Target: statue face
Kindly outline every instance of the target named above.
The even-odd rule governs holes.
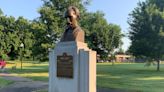
[[[72,28],[76,27],[77,16],[74,10],[72,9],[68,9],[68,16],[66,17],[67,19],[67,25],[72,27]]]

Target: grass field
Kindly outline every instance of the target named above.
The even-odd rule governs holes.
[[[36,64],[30,63],[23,63],[23,67],[21,71],[21,66],[20,62],[16,62],[15,64],[7,64],[8,72],[13,75],[16,76],[18,76],[30,78],[34,80],[45,81],[49,82],[48,81],[48,63],[40,63]],[[14,66],[16,65],[16,70],[12,69],[10,69]]]
[[[156,72],[156,66],[146,67],[144,67],[144,64],[115,64],[114,66],[110,63],[98,63],[97,66],[97,85],[98,87],[109,88],[113,88],[126,90],[130,90],[130,92],[164,92],[164,64],[161,65],[161,70],[160,72]],[[12,75],[17,76],[27,77],[32,79],[34,80],[47,81],[48,83],[48,63],[36,64],[28,63],[24,63],[23,66],[23,70],[20,69],[20,63],[17,63],[17,68],[16,70],[12,70],[11,67],[15,64],[8,64],[7,66],[8,70]]]
[[[156,66],[146,67],[144,67],[144,64],[117,64],[113,66],[111,64],[107,63],[102,63],[97,65],[97,84],[99,87],[112,88],[121,89],[130,90],[133,92],[164,92],[164,64],[161,65],[161,70],[160,72],[156,72]]]

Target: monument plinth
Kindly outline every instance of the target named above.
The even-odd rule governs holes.
[[[68,18],[67,25],[68,26],[65,31],[61,39],[61,40],[51,52],[50,50],[49,57],[49,92],[96,92],[96,52],[88,48],[86,43],[84,43],[84,32],[77,24],[77,19],[79,16],[79,12],[77,8],[72,6],[70,7],[69,7],[65,15],[67,15],[64,17]]]
[[[89,49],[85,43],[72,41],[73,42],[62,42],[58,43],[55,49],[51,51],[49,56],[50,60],[49,65],[49,92],[96,92],[96,52]]]

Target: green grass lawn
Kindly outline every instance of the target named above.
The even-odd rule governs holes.
[[[48,63],[39,63],[35,64],[31,63],[23,63],[23,69],[21,69],[21,67],[20,62],[16,62],[16,64],[7,64],[7,69],[8,67],[7,72],[14,76],[18,76],[23,77],[30,78],[34,80],[43,81],[47,81],[48,83]],[[13,66],[16,65],[16,70],[11,69],[12,65]]]
[[[111,64],[107,63],[101,63],[97,64],[97,85],[100,87],[111,88],[122,89],[134,91],[139,92],[164,92],[164,64],[161,65],[161,71],[159,72],[156,71],[156,66],[146,67],[144,67],[144,64],[117,64],[113,66]]]
[[[98,87],[109,88],[113,88],[126,90],[130,90],[130,92],[164,92],[164,64],[161,64],[161,71],[159,72],[156,71],[156,66],[146,67],[144,67],[144,64],[115,64],[114,66],[110,63],[98,63],[97,66],[97,85]],[[12,70],[11,67],[13,66],[12,64],[8,64],[7,66],[8,70],[12,75],[17,76],[25,77],[30,78],[34,80],[37,80],[44,81],[48,82],[48,63],[35,64],[29,63],[23,63],[23,70],[20,69],[20,65],[18,62],[17,67],[17,69],[16,70]],[[2,85],[1,83],[0,85]]]

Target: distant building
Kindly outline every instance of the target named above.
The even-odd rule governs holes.
[[[134,61],[134,57],[131,55],[120,54],[116,54],[118,55],[115,55],[115,61],[118,62],[133,62]]]

